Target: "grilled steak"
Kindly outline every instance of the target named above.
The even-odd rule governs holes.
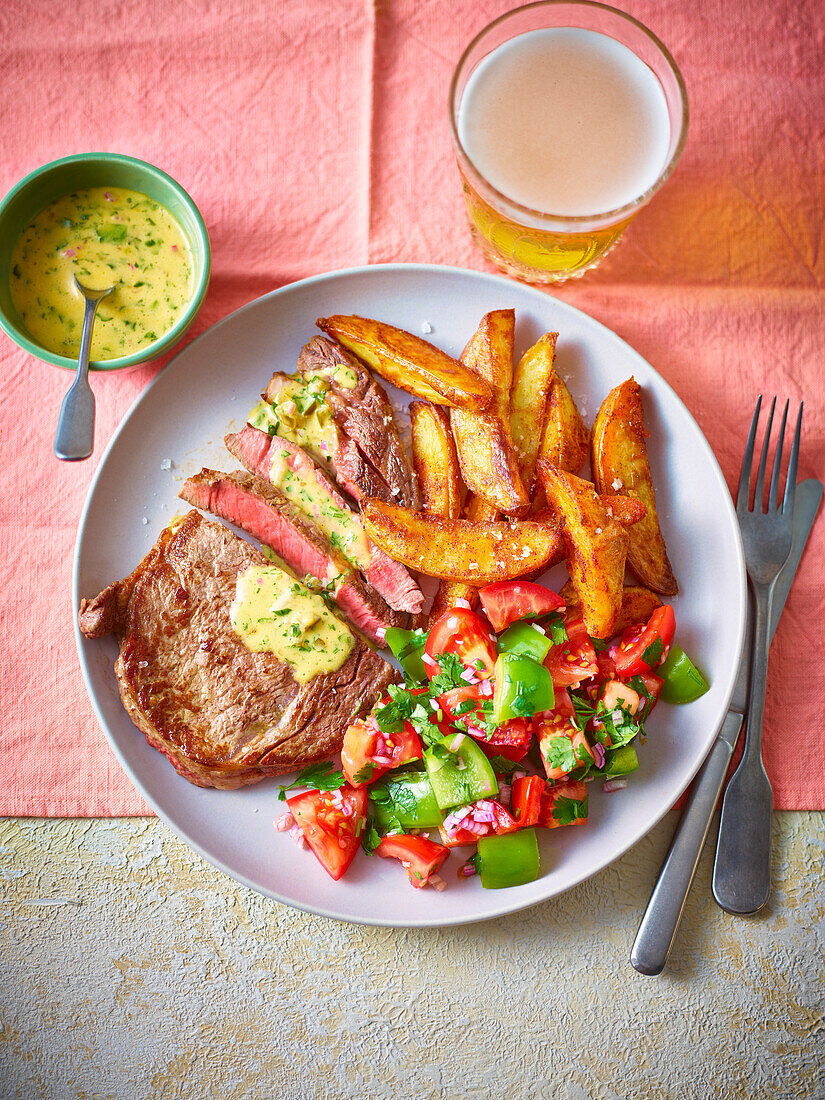
[[[321,336],[315,336],[305,345],[298,358],[298,370],[306,376],[320,376],[328,382],[330,389],[325,398],[339,427],[353,440],[371,465],[387,485],[390,495],[387,501],[417,510],[421,505],[415,475],[398,432],[392,407],[382,386],[377,383],[365,366],[337,343]],[[350,379],[355,378],[355,386],[341,384],[341,367]]]
[[[382,640],[382,631],[389,626],[405,626],[406,615],[393,611],[373,589],[366,584],[342,554],[331,545],[322,531],[274,487],[255,475],[243,471],[227,474],[205,469],[184,483],[180,496],[194,506],[214,514],[238,526],[273,549],[299,577],[310,575],[320,581],[329,591],[348,619],[374,641]]]
[[[390,501],[393,497],[385,481],[363,456],[354,442],[332,418],[325,431],[329,438],[320,443],[321,450],[312,447],[308,438],[303,438],[301,434],[294,442],[300,442],[309,448],[313,458],[320,463],[332,473],[341,487],[356,501],[372,498]],[[285,391],[289,401],[294,390],[296,377],[277,371],[272,377],[263,396],[263,400],[273,406],[277,404]],[[292,440],[293,436],[289,426],[278,423],[277,437]],[[294,419],[300,413],[293,401],[291,406]],[[259,411],[260,405],[252,415]],[[277,414],[274,419],[277,424]]]
[[[312,522],[314,518],[322,529],[327,522],[327,529],[345,526],[353,535],[354,546],[342,545],[342,550],[375,589],[393,609],[418,614],[422,609],[424,596],[405,567],[394,561],[368,539],[362,528],[360,517],[352,511],[330,479],[297,444],[279,437],[273,437],[247,424],[240,432],[225,436],[225,444],[232,455],[250,472],[284,492],[289,488],[289,497]],[[288,481],[276,480],[274,472],[280,470],[280,478]]]
[[[315,676],[302,686],[295,680],[291,667],[271,652],[251,652],[235,632],[230,621],[230,606],[235,597],[237,576],[251,567],[268,564],[262,554],[224,526],[204,520],[197,512],[191,512],[177,529],[167,528],[131,576],[110,586],[91,601],[81,601],[79,627],[91,639],[114,632],[122,643],[115,667],[123,705],[150,744],[166,756],[181,775],[198,786],[235,789],[327,758],[341,747],[344,730],[362,706],[368,707],[393,679],[393,670],[358,637],[340,670]]]

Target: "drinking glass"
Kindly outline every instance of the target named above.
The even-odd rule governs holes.
[[[603,4],[584,0],[541,0],[505,14],[484,28],[467,47],[455,70],[449,92],[449,117],[471,234],[486,257],[507,274],[527,283],[548,284],[579,277],[597,265],[612,249],[633,217],[645,206],[673,172],[685,144],[688,121],[688,105],[684,81],[671,55],[657,37],[633,17]],[[493,186],[473,162],[461,140],[459,122],[462,97],[473,72],[490,53],[517,36],[545,28],[575,28],[598,32],[623,44],[653,72],[664,94],[670,125],[669,142],[664,164],[657,177],[644,191],[618,207],[595,214],[566,215],[524,206]]]

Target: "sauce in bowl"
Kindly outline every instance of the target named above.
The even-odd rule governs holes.
[[[50,352],[71,357],[78,354],[85,302],[74,284],[74,278],[96,290],[115,284],[115,289],[98,307],[91,347],[91,359],[107,360],[135,353],[161,337],[182,317],[193,290],[193,265],[190,247],[183,230],[167,209],[145,194],[121,188],[95,187],[65,195],[42,210],[22,233],[11,255],[10,296],[20,319],[34,339]]]

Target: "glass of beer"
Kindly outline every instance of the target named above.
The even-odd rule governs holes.
[[[611,7],[586,0],[543,0],[504,14],[480,32],[463,53],[454,74],[449,93],[450,120],[471,233],[487,258],[509,275],[534,284],[557,283],[581,275],[598,264],[619,239],[627,224],[669,178],[684,148],[688,122],[687,96],[682,76],[665,46],[636,19]]]

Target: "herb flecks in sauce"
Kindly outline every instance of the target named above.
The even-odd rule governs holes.
[[[192,295],[192,255],[182,228],[167,210],[145,194],[120,188],[92,188],[65,195],[40,212],[18,239],[11,258],[10,294],[17,313],[31,336],[48,351],[67,356],[78,355],[85,301],[74,286],[74,277],[95,290],[115,284],[115,290],[99,304],[90,353],[93,360],[108,360],[141,350],[175,325]]]
[[[354,645],[354,637],[347,627],[331,613],[323,599],[275,565],[252,567],[237,577],[236,594],[230,610],[231,626],[249,649],[255,652],[269,651],[291,666],[296,681],[302,685],[317,675],[335,671],[344,664]]]

